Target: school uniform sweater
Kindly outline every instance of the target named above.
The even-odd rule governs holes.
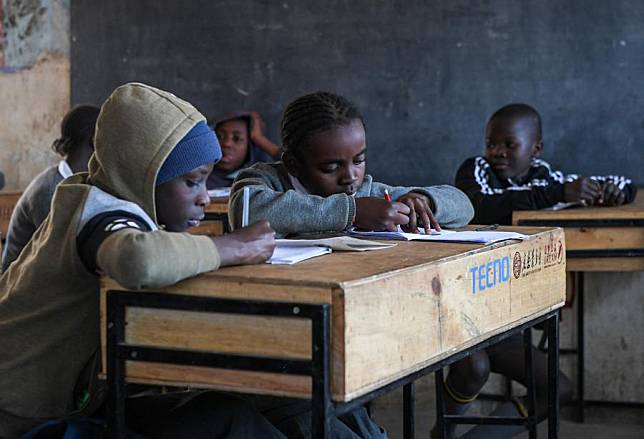
[[[455,185],[467,194],[475,209],[475,215],[472,222],[478,224],[500,224],[507,225],[511,224],[513,210],[533,210],[547,208],[563,201],[563,194],[564,184],[579,179],[579,174],[564,174],[560,171],[554,171],[546,161],[539,159],[533,159],[530,168],[526,177],[520,180],[499,178],[494,172],[488,161],[484,157],[478,156],[465,160],[458,170],[455,179]],[[600,182],[612,182],[625,193],[626,204],[632,202],[635,197],[636,189],[632,184],[631,180],[621,176],[609,175],[607,176],[591,176],[591,178]]]
[[[434,216],[443,227],[450,228],[461,227],[467,224],[473,216],[473,208],[466,196],[459,190],[451,186],[412,187],[390,186],[374,181],[370,175],[366,175],[362,184],[354,196],[341,193],[325,197],[304,193],[302,189],[296,191],[297,180],[290,176],[283,162],[270,164],[258,163],[251,167],[240,172],[233,185],[229,202],[229,220],[233,228],[240,228],[243,205],[243,187],[249,187],[250,202],[249,219],[251,223],[262,219],[268,219],[278,236],[333,232],[341,232],[351,227],[356,211],[355,198],[366,197],[383,198],[387,189],[394,201],[411,191],[425,195],[430,199],[434,209]]]
[[[51,201],[57,185],[65,178],[70,176],[74,173],[64,159],[58,164],[45,170],[35,177],[25,190],[19,199],[12,213],[2,257],[2,271],[6,270],[9,265],[14,261],[40,225],[44,220],[49,212]]]
[[[171,94],[140,84],[128,84],[117,89],[104,104],[97,122],[94,153],[89,164],[89,173],[76,174],[60,183],[54,195],[50,213],[16,260],[0,278],[0,438],[14,438],[46,419],[82,414],[100,404],[103,393],[95,382],[99,353],[99,273],[105,274],[127,288],[161,287],[200,273],[219,268],[220,258],[215,245],[208,237],[166,232],[157,224],[154,196],[157,173],[174,146],[200,121],[206,120],[194,107]]]

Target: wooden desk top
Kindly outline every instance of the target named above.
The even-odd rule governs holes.
[[[523,241],[505,241],[491,245],[413,242],[401,242],[389,249],[366,252],[337,252],[289,266],[264,264],[222,268],[155,291],[187,295],[297,303],[325,303],[331,305],[332,392],[335,401],[348,401],[486,339],[562,306],[565,299],[565,242],[561,228],[506,228],[529,234],[530,238]],[[306,359],[311,357],[311,322],[300,318],[245,316],[130,307],[127,312],[126,340],[133,344],[284,358]],[[127,380],[134,382],[197,387],[303,397],[310,395],[310,378],[300,376],[140,362],[133,361],[127,364]],[[105,306],[108,289],[121,289],[113,280],[103,278],[101,292],[101,333],[104,349],[106,332]]]
[[[335,252],[326,256],[312,259],[293,265],[274,265],[266,264],[228,267],[201,275],[194,282],[214,285],[223,280],[245,282],[291,285],[306,285],[314,287],[323,287],[336,288],[352,285],[395,274],[402,270],[415,269],[434,264],[441,264],[457,259],[465,259],[470,256],[515,244],[518,241],[509,240],[486,246],[479,244],[433,242],[432,243],[396,241],[397,245],[383,250],[363,252]],[[532,235],[545,232],[543,227],[500,227],[499,230],[510,230]]]
[[[546,220],[550,221],[569,220],[590,220],[623,219],[644,219],[644,188],[639,188],[635,199],[632,203],[615,207],[593,207],[585,208],[581,207],[565,209],[557,211],[540,210],[522,211],[513,211],[513,225],[519,225],[522,220]]]
[[[523,225],[559,226],[565,229],[567,249],[567,271],[644,271],[644,189],[640,188],[633,203],[615,207],[570,208],[558,211],[538,210],[513,212],[513,225]]]

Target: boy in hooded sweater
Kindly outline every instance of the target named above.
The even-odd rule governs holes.
[[[184,232],[204,218],[204,207],[210,202],[204,182],[221,154],[216,138],[205,123],[205,119],[193,106],[169,93],[141,84],[128,84],[116,89],[104,104],[97,122],[94,141],[95,151],[89,163],[89,172],[76,174],[60,183],[54,195],[50,213],[16,260],[0,278],[0,438],[16,438],[45,420],[91,415],[101,406],[106,392],[96,380],[99,355],[99,273],[109,276],[127,288],[161,287],[225,265],[259,263],[271,256],[274,246],[274,233],[266,220],[223,237],[194,236]],[[140,399],[135,403],[130,400],[128,409],[140,415],[128,417],[128,426],[149,437],[284,437],[255,410],[237,398],[211,392],[193,393],[182,399]]]

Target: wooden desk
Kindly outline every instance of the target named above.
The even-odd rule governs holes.
[[[565,243],[562,229],[520,228],[531,237],[524,242],[508,241],[484,247],[472,244],[402,242],[390,249],[361,253],[335,253],[291,266],[263,265],[232,267],[211,272],[153,292],[126,293],[113,281],[103,278],[101,292],[101,329],[104,373],[108,356],[114,361],[114,351],[105,352],[107,336],[115,350],[120,343],[135,345],[135,356],[131,349],[122,351],[126,379],[131,382],[194,387],[309,398],[320,394],[319,379],[310,376],[284,373],[163,363],[145,355],[146,347],[197,352],[219,361],[222,354],[242,363],[243,357],[283,359],[300,367],[320,355],[314,343],[317,325],[305,316],[310,305],[328,307],[330,319],[328,341],[319,348],[329,352],[328,396],[334,401],[348,403],[466,350],[484,341],[550,313],[562,306],[565,299]],[[181,297],[250,300],[249,307],[260,309],[262,303],[271,303],[288,314],[250,316],[215,312],[198,312],[181,309],[162,309],[164,293],[177,306]],[[120,296],[138,301],[136,305],[124,306],[121,322],[114,310]],[[157,302],[148,307],[140,303],[148,294]],[[114,370],[121,370],[118,362],[112,362]]]
[[[635,271],[644,270],[644,190],[640,188],[633,203],[617,207],[574,208],[557,211],[540,210],[536,211],[513,211],[513,225],[534,226],[564,227],[566,239],[566,248],[567,270],[575,273],[577,292],[577,348],[567,352],[577,354],[577,419],[583,423],[584,417],[584,300],[584,271]]]
[[[6,238],[11,216],[16,204],[22,193],[18,191],[4,191],[0,193],[0,238],[3,242]]]
[[[644,270],[644,189],[640,189],[633,203],[617,207],[570,208],[558,211],[539,210],[535,211],[514,211],[513,216],[513,225],[532,226],[564,227],[567,246],[567,271],[635,271]]]

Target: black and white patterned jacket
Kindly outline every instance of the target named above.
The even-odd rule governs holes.
[[[511,224],[512,211],[517,210],[531,210],[547,208],[563,201],[563,187],[565,183],[574,181],[580,177],[576,174],[564,174],[560,171],[554,171],[546,161],[539,159],[533,159],[528,175],[520,181],[499,178],[484,157],[478,156],[466,160],[460,167],[455,177],[455,186],[465,192],[470,199],[475,209],[475,216],[471,223],[482,224]],[[589,177],[600,182],[611,181],[625,193],[626,203],[632,202],[635,197],[636,189],[632,184],[630,179],[615,175]]]

